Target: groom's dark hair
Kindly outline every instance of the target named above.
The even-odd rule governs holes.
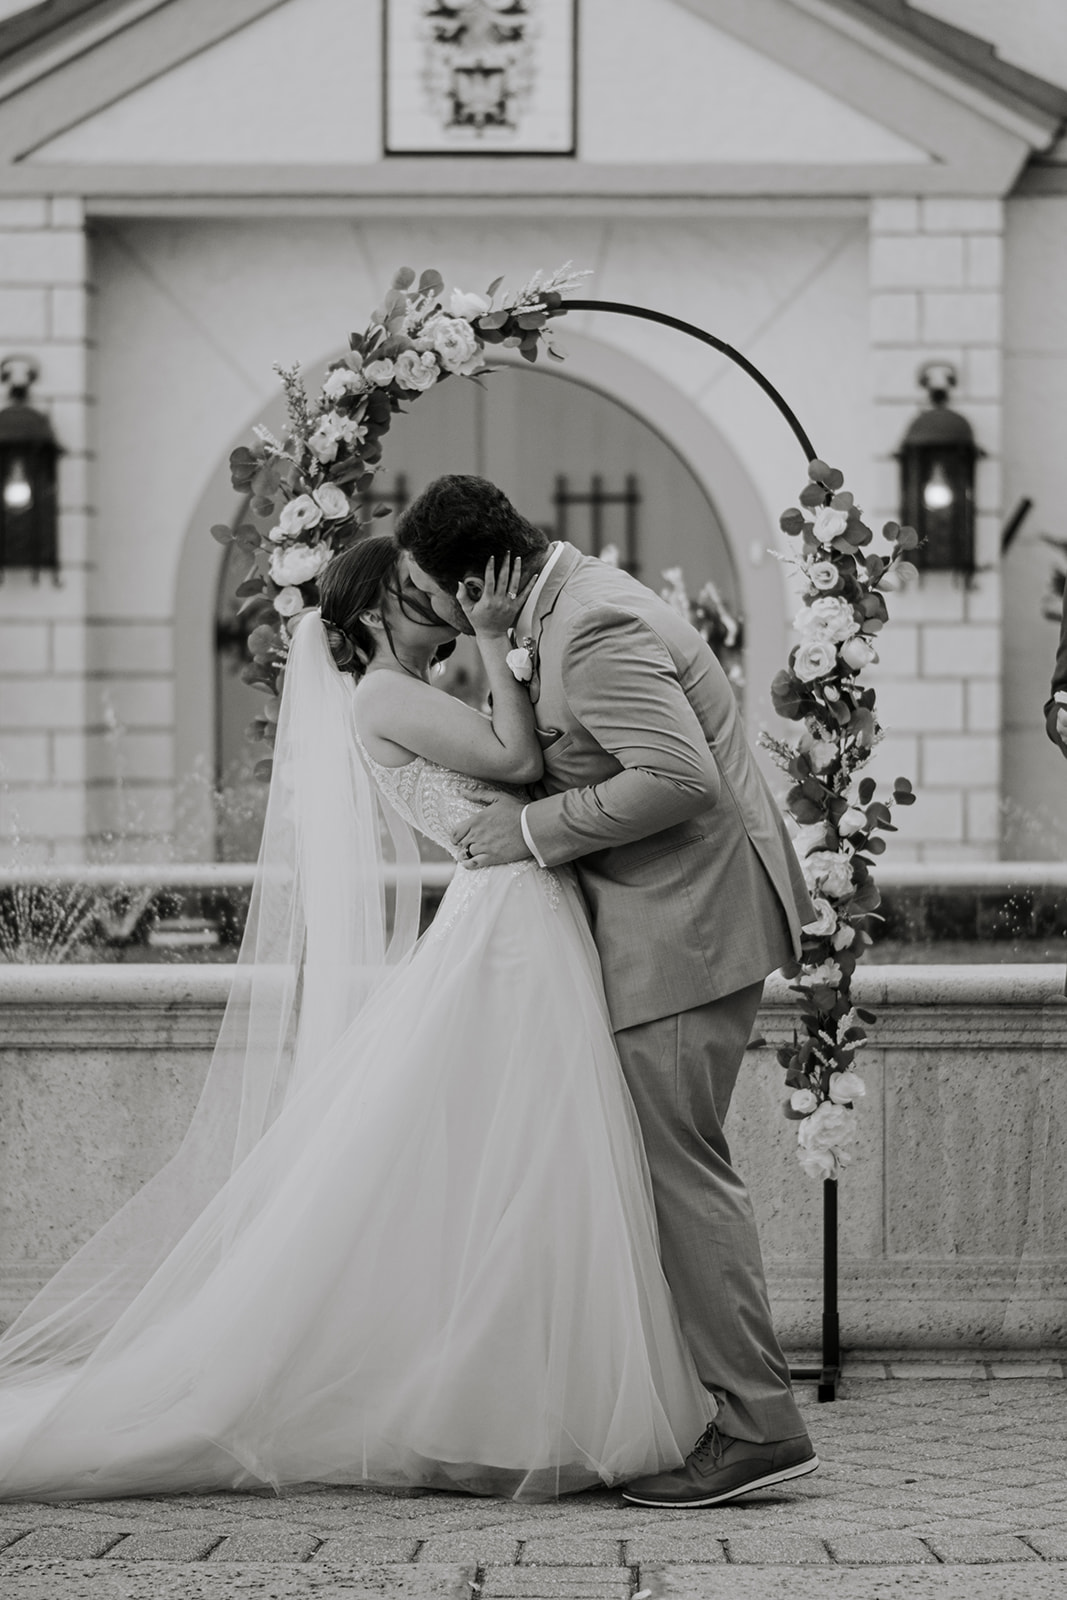
[[[472,475],[451,474],[436,479],[403,511],[396,524],[396,540],[436,582],[452,592],[471,571],[481,575],[489,559],[515,555],[525,558],[545,550],[550,540],[544,531],[522,517],[502,491],[488,480]]]

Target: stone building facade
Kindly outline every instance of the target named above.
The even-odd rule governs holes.
[[[117,834],[127,855],[215,854],[220,840],[207,797],[224,755],[218,662],[220,553],[206,529],[236,513],[225,460],[253,423],[280,417],[274,362],[298,361],[312,374],[342,350],[401,264],[432,265],[464,289],[571,260],[592,270],[589,295],[667,310],[730,340],[770,376],[876,523],[899,515],[898,448],[923,401],[916,370],[927,360],[951,361],[960,378],[953,398],[978,440],[976,576],[930,573],[895,597],[875,676],[886,733],[876,770],[913,777],[919,795],[892,847],[897,861],[1062,857],[1061,760],[1043,736],[1041,709],[1057,632],[1040,611],[1067,474],[1059,423],[1067,396],[1067,93],[902,0],[575,0],[570,75],[573,149],[493,148],[462,144],[395,156],[386,150],[387,12],[399,23],[420,9],[372,0],[51,0],[0,23],[0,354],[31,354],[41,371],[34,395],[60,438],[60,583],[10,569],[0,587],[0,835],[27,860],[76,860]],[[776,521],[806,480],[798,444],[759,390],[724,360],[659,328],[585,311],[560,324],[561,369],[503,372],[489,404],[435,392],[387,440],[389,469],[414,490],[439,470],[489,470],[541,520],[552,520],[559,480],[618,488],[632,459],[642,463],[641,576],[681,563],[693,587],[712,577],[746,618],[748,726],[786,731],[769,710],[768,681],[789,650],[793,598]],[[1002,526],[1024,496],[1034,508],[1004,555]],[[565,0],[539,0],[542,23],[557,26]]]

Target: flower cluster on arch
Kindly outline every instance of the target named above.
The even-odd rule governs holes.
[[[802,958],[783,971],[801,1000],[801,1036],[777,1052],[791,1093],[784,1113],[798,1123],[798,1156],[807,1173],[834,1179],[849,1162],[858,1130],[854,1105],[866,1090],[853,1065],[874,1014],[852,1006],[851,981],[858,960],[871,940],[863,925],[881,901],[873,876],[874,859],[886,849],[883,833],[893,831],[892,804],[909,805],[915,800],[910,781],[896,778],[890,800],[878,800],[875,780],[859,776],[881,735],[874,688],[862,682],[864,670],[878,660],[875,640],[888,620],[886,594],[917,574],[905,554],[919,544],[915,530],[890,522],[883,525],[884,555],[870,550],[874,537],[837,470],[814,460],[798,506],[785,511],[779,525],[798,547],[784,558],[803,582],[803,603],[793,622],[801,639],[772,683],[772,700],[777,713],[805,727],[795,744],[765,736],[761,740],[792,781],[784,802],[796,825],[795,844],[818,917],[802,931]]]
[[[364,331],[351,333],[347,357],[331,365],[318,395],[309,397],[297,368],[278,368],[286,393],[288,426],[284,440],[257,426],[255,445],[238,447],[229,458],[233,488],[246,497],[255,521],[215,525],[210,532],[221,543],[234,542],[249,555],[249,571],[236,590],[241,611],[252,625],[248,640],[251,659],[242,671],[243,680],[264,693],[264,706],[251,725],[250,738],[273,745],[289,638],[285,621],[319,602],[316,579],[330,558],[390,508],[380,505],[366,515],[382,456],[382,441],[396,414],[440,381],[452,376],[473,378],[485,372],[485,347],[499,344],[534,362],[541,348],[557,358],[548,321],[561,308],[564,295],[587,276],[567,264],[550,275],[537,271],[519,290],[498,297],[502,279],[496,279],[482,295],[454,289],[447,295],[440,273],[402,268]],[[267,757],[256,764],[256,776],[269,778],[272,763]]]

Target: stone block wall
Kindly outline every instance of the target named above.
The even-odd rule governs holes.
[[[0,349],[33,357],[41,372],[29,400],[49,415],[63,452],[59,468],[59,581],[44,573],[36,584],[28,571],[8,571],[0,588],[0,847],[7,853],[18,839],[20,857],[28,862],[79,858],[89,817],[85,762],[90,666],[87,629],[92,509],[92,449],[88,262],[82,203],[72,198],[25,197],[0,200]]]
[[[901,1348],[1045,1349],[1062,1344],[1067,1326],[1067,1189],[1059,1133],[1067,1117],[1067,1006],[1062,993],[1062,966],[860,967],[854,998],[880,1015],[860,1068],[867,1085],[855,1158],[839,1187],[842,1336],[846,1349]],[[9,967],[0,1028],[0,1325],[13,1317],[42,1283],[178,1146],[202,1083],[231,979],[225,966]],[[796,1003],[781,979],[771,979],[726,1125],[734,1159],[753,1196],[777,1324],[793,1349],[818,1344],[822,1286],[821,1185],[805,1176],[796,1159],[796,1125],[781,1115],[786,1091],[774,1048],[792,1038]]]
[[[889,733],[875,760],[874,775],[911,777],[919,802],[900,822],[902,832],[893,845],[894,859],[989,860],[999,855],[1001,760],[1001,594],[1000,590],[1003,207],[999,201],[967,198],[889,198],[873,201],[870,215],[871,339],[873,353],[876,505],[870,508],[875,526],[899,517],[899,470],[895,455],[909,425],[926,398],[916,379],[922,364],[935,359],[952,362],[960,380],[949,404],[968,417],[983,455],[977,470],[976,571],[969,587],[955,574],[932,572],[891,598],[891,622],[879,644],[881,663],[870,675],[878,690],[881,719]]]

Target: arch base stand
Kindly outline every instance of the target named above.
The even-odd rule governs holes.
[[[827,1178],[823,1183],[823,1297],[821,1366],[790,1368],[790,1378],[795,1381],[817,1381],[819,1402],[836,1401],[841,1374],[841,1354],[838,1304],[837,1213],[837,1180]]]

